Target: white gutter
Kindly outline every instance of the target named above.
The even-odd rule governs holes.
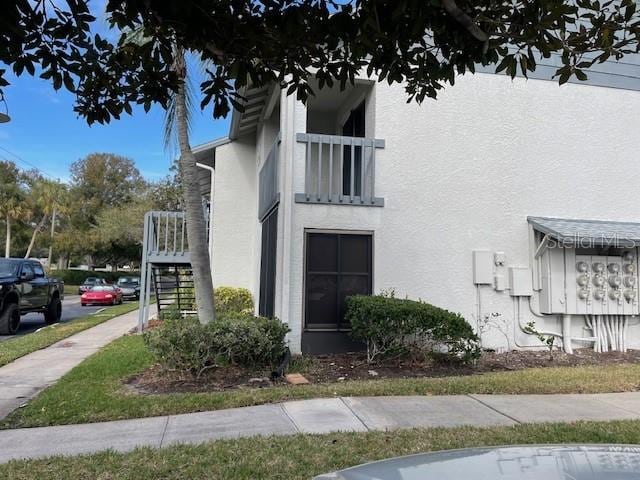
[[[214,195],[215,171],[214,167],[204,164],[196,162],[197,167],[210,171],[210,198],[209,221],[209,232],[208,245],[210,261],[210,268],[213,269],[213,237],[214,203]]]

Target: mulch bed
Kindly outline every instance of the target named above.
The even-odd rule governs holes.
[[[430,360],[426,361],[388,360],[383,363],[368,365],[364,353],[354,353],[334,355],[318,355],[306,360],[301,368],[291,370],[302,373],[312,384],[331,383],[354,380],[438,377],[483,374],[488,372],[511,371],[535,367],[581,366],[590,365],[606,365],[628,363],[640,363],[640,350],[632,350],[625,353],[618,352],[596,353],[590,349],[579,349],[572,356],[556,351],[550,361],[549,351],[515,351],[507,353],[486,352],[475,366],[463,366],[456,364],[444,364]],[[253,371],[233,366],[209,370],[197,379],[188,374],[176,372],[167,372],[156,365],[126,381],[127,387],[138,393],[175,393],[224,391],[238,389],[269,388],[275,384],[269,380],[270,371]]]

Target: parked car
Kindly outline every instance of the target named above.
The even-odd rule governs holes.
[[[62,301],[64,297],[64,285],[62,281],[47,277],[42,266],[38,261],[22,259],[2,258],[0,262],[0,335],[14,335],[19,328],[21,315],[33,312],[43,313],[45,322],[51,324],[60,321],[62,313]]]
[[[329,474],[317,476],[313,480],[437,480],[441,479],[454,480],[506,479],[541,480],[615,480],[640,478],[640,455],[637,445],[541,445],[473,448],[412,455],[369,463]]]
[[[123,298],[126,299],[133,299],[138,300],[140,295],[140,279],[137,277],[125,276],[127,277],[120,277],[116,282],[117,287],[121,289]]]
[[[118,287],[111,285],[96,285],[81,295],[81,306],[94,305],[111,305],[122,304],[123,301],[122,296],[122,292]]]
[[[85,292],[89,291],[92,287],[102,285],[107,285],[106,280],[98,277],[87,277],[84,282],[80,285],[79,289],[78,294],[81,295]]]

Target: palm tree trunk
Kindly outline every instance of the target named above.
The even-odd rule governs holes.
[[[42,229],[43,228],[45,223],[48,216],[45,213],[35,228],[32,234],[30,242],[24,258],[29,258],[30,255],[34,245],[35,245],[35,241],[38,234]]]
[[[53,256],[53,240],[55,233],[56,214],[56,210],[55,206],[54,206],[52,214],[51,227],[51,236],[50,243],[48,251],[48,261],[47,265],[50,270],[52,268]]]
[[[7,212],[6,217],[6,233],[5,254],[5,258],[9,258],[10,257],[11,235],[11,218],[9,214]]]
[[[183,82],[176,93],[175,106],[176,124],[177,134],[180,151],[180,163],[184,195],[188,244],[193,272],[197,309],[200,322],[204,324],[213,321],[215,317],[213,286],[206,232],[206,227],[197,173],[196,159],[190,148],[188,133],[185,86]]]

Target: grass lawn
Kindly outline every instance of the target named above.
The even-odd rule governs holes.
[[[17,337],[0,343],[0,366],[5,365],[20,357],[51,345],[74,334],[104,322],[116,316],[135,310],[138,306],[137,302],[108,307],[98,315],[87,315],[74,320],[45,327],[38,331],[27,335]]]
[[[85,478],[147,480],[156,479],[247,479],[300,479],[309,480],[312,476],[374,460],[415,453],[478,446],[543,443],[640,443],[640,421],[621,421],[608,423],[588,422],[569,424],[520,425],[512,427],[407,430],[391,432],[345,433],[323,435],[300,435],[288,437],[254,438],[220,441],[194,446],[175,446],[159,450],[146,448],[125,454],[108,452],[84,456],[30,461],[16,461],[0,466],[0,477],[15,480],[45,478],[49,480]]]
[[[627,364],[595,366],[540,368],[457,377],[367,380],[299,386],[295,387],[286,385],[261,389],[240,389],[223,392],[144,395],[133,393],[121,385],[124,380],[152,365],[154,359],[146,349],[140,336],[128,336],[117,340],[83,362],[62,378],[58,383],[44,391],[27,405],[12,414],[0,424],[0,428],[27,427],[92,422],[212,410],[296,399],[339,396],[422,395],[466,394],[475,393],[493,394],[498,393],[512,394],[591,393],[634,391],[640,387],[640,365]]]

